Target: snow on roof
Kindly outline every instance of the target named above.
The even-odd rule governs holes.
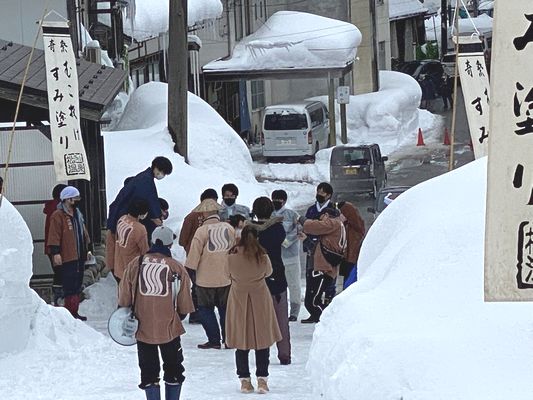
[[[419,0],[389,0],[389,20],[395,20],[426,13],[428,12],[428,9],[421,4]]]
[[[344,67],[354,60],[358,46],[361,41],[361,34],[355,25],[341,21],[302,12],[280,11],[272,15],[263,26],[254,33],[246,37],[235,46],[232,57],[225,60],[221,59],[209,63],[202,68],[206,70],[230,71],[297,68],[301,69],[312,68],[321,68]]]
[[[168,30],[169,8],[169,0],[160,0],[156,1],[150,0],[135,0],[135,7],[134,28],[132,32],[131,27],[131,20],[126,20],[124,24],[124,32],[128,35],[133,37],[137,40],[143,40],[160,35]],[[222,15],[223,7],[220,0],[194,0],[188,2],[188,25],[192,26],[204,20],[211,19],[216,19]]]
[[[493,18],[486,14],[482,14],[477,17],[473,18],[465,18],[459,20],[459,35],[467,35],[471,34],[476,33],[476,27],[480,34],[482,34],[493,31]],[[455,31],[454,27],[453,29],[454,33]]]

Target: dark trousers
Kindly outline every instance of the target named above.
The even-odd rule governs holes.
[[[199,319],[206,333],[209,343],[216,344],[220,344],[221,340],[225,342],[225,319],[227,300],[230,286],[214,288],[208,288],[197,286],[198,306]],[[220,320],[220,325],[216,318],[215,307],[217,307]]]
[[[312,319],[319,321],[321,314],[325,307],[322,298],[323,293],[333,280],[333,278],[321,272],[312,271],[307,273],[306,278],[306,290],[304,303],[307,310],[310,314]]]
[[[235,355],[237,370],[237,374],[239,378],[250,378],[249,363],[249,354],[250,350],[236,350]],[[269,355],[269,348],[264,349],[255,350],[256,366],[256,377],[268,377]]]
[[[141,375],[141,381],[139,388],[144,389],[148,387],[159,383],[160,364],[159,353],[159,349],[163,363],[163,369],[164,373],[163,380],[167,383],[172,384],[183,383],[184,379],[183,354],[179,336],[166,344],[149,344],[137,341],[138,358]]]
[[[337,277],[333,278],[331,282],[325,289],[325,298],[329,300],[330,301],[335,297],[336,293]]]
[[[448,102],[451,109],[453,106],[453,101],[451,95],[444,95],[440,96],[442,97],[444,108],[447,109],[448,107]]]
[[[53,300],[53,304],[57,306],[59,302],[64,296],[63,292],[62,269],[58,266],[54,266],[53,259],[51,255],[47,257],[49,257],[53,273],[53,281],[52,288]]]
[[[276,295],[272,295],[273,304],[280,331],[282,335],[282,339],[276,343],[278,352],[278,358],[281,363],[291,363],[291,348],[289,324],[288,313],[288,306],[287,291]],[[267,376],[265,375],[257,375],[260,376]]]
[[[84,261],[76,260],[61,264],[60,266],[54,267],[61,270],[63,291],[65,297],[70,296],[78,295],[81,291],[82,284],[83,280],[84,270]]]

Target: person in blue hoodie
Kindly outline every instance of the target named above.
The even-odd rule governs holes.
[[[282,257],[285,268],[285,273],[289,291],[290,305],[289,322],[297,321],[301,306],[301,275],[300,252],[300,239],[306,236],[301,233],[301,227],[298,222],[299,214],[296,212],[286,207],[288,196],[285,190],[274,190],[271,196],[274,209],[272,216],[278,216],[283,217],[283,226],[285,230],[286,237],[282,244]]]
[[[268,197],[259,197],[253,202],[252,211],[257,218],[256,222],[250,223],[258,232],[258,237],[260,245],[265,249],[271,261],[273,272],[270,276],[266,278],[266,282],[272,296],[273,303],[280,331],[282,335],[282,340],[277,342],[278,356],[281,365],[287,365],[291,363],[291,350],[288,314],[287,282],[285,274],[285,269],[282,257],[282,244],[286,238],[286,234],[282,223],[284,217],[276,216],[272,216],[274,209],[272,202]]]

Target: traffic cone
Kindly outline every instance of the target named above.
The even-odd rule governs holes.
[[[419,127],[418,134],[417,146],[425,146],[424,140],[423,138],[422,129],[420,128]]]
[[[449,129],[445,128],[444,137],[444,138],[443,144],[445,145],[449,145],[447,146],[451,145],[450,139],[449,135],[448,130]]]

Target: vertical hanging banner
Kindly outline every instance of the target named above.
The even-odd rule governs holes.
[[[487,202],[486,216],[484,292],[486,301],[533,301],[533,76],[531,66],[533,58],[533,0],[515,0],[511,2],[495,2],[492,70],[491,71],[492,97],[490,117]]]
[[[47,87],[52,148],[57,182],[75,179],[83,179],[90,180],[90,171],[81,135],[78,88],[78,78],[74,53],[72,46],[68,25],[66,22],[43,22],[43,33]]]
[[[460,53],[458,57],[458,67],[460,79],[473,148],[475,159],[488,155],[489,122],[490,90],[488,74],[483,53]]]

